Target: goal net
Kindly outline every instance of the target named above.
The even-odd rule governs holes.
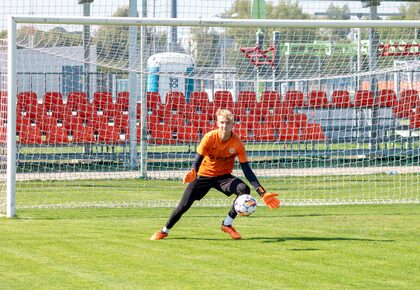
[[[2,171],[0,211],[6,213],[7,201],[18,208],[153,206],[175,206],[184,188],[180,180],[185,171],[189,170],[198,144],[203,134],[216,128],[214,112],[219,108],[229,108],[235,115],[234,132],[244,140],[251,165],[263,185],[280,195],[284,205],[318,205],[360,203],[417,203],[419,199],[420,76],[417,65],[413,66],[420,53],[416,38],[420,22],[350,21],[287,21],[221,20],[47,17],[22,17],[13,18],[7,51],[0,50],[1,95],[0,134]],[[228,205],[232,202],[215,192],[197,204],[204,206]],[[244,177],[238,165],[233,174]]]

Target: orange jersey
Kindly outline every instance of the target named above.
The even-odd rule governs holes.
[[[204,156],[204,158],[199,168],[198,175],[205,176],[218,176],[226,174],[231,174],[233,170],[235,157],[238,157],[239,162],[243,163],[248,161],[244,145],[238,136],[232,132],[231,138],[228,140],[223,142],[218,135],[218,130],[213,130],[204,135],[197,149],[197,153]]]

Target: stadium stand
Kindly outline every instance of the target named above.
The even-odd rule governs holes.
[[[234,101],[233,110],[234,115],[254,114],[255,112],[255,107],[257,106],[257,102],[256,93],[252,91],[243,91],[239,92],[237,101],[235,103]]]
[[[393,111],[394,115],[398,118],[410,118],[413,112],[413,110],[416,106],[419,98],[418,91],[410,89],[401,92],[400,95],[399,99],[397,100],[396,104],[393,109]]]
[[[163,113],[162,111],[163,116],[168,117],[179,119],[181,119],[185,117],[186,111],[186,103],[184,94],[180,92],[168,92],[166,95],[166,102],[162,107]]]
[[[220,108],[224,108],[232,110],[234,106],[233,98],[231,92],[229,91],[216,91],[214,95],[214,98],[212,103],[210,103],[210,107],[212,104],[213,106],[214,111]]]
[[[374,103],[374,96],[372,91],[366,90],[357,90],[354,97],[354,106],[357,108],[369,108],[373,107]]]
[[[187,103],[186,108],[187,112],[189,112],[193,115],[198,114],[207,114],[207,112],[209,108],[209,100],[207,92],[201,92],[195,91],[191,93],[189,102]]]
[[[329,104],[326,92],[322,91],[310,91],[307,96],[307,106],[310,108],[318,109],[323,108],[328,108]]]
[[[72,143],[92,143],[96,141],[95,138],[94,131],[93,127],[79,123],[74,125],[70,131],[71,131],[72,141]]]
[[[326,140],[325,135],[320,124],[312,123],[307,123],[306,126],[302,127],[301,130],[301,139],[305,141],[324,141]]]
[[[397,98],[394,90],[387,89],[383,89],[378,92],[378,96],[377,97],[375,100],[375,106],[392,108],[393,107],[395,106],[397,102]]]
[[[216,128],[214,117],[215,109],[222,107],[231,109],[235,115],[235,131],[246,141],[272,142],[277,140],[288,142],[293,141],[318,142],[337,137],[333,134],[327,138],[322,126],[316,116],[316,112],[321,111],[327,112],[331,123],[340,124],[341,129],[345,128],[355,115],[349,111],[330,114],[327,108],[334,109],[369,108],[378,107],[384,109],[388,108],[392,110],[394,118],[409,118],[409,129],[416,129],[420,127],[419,107],[420,102],[417,90],[408,89],[401,92],[398,100],[394,91],[389,89],[382,89],[375,100],[372,92],[368,90],[359,90],[355,92],[353,105],[348,91],[333,91],[330,105],[325,91],[310,91],[305,104],[303,94],[299,91],[288,91],[283,102],[276,91],[264,91],[258,102],[255,92],[240,91],[236,103],[229,91],[216,91],[211,103],[206,92],[192,92],[188,104],[182,92],[169,92],[166,96],[166,103],[162,104],[158,93],[147,93],[149,141],[156,144],[197,143],[204,133]],[[129,134],[129,118],[128,114],[129,92],[118,92],[116,102],[112,103],[112,94],[105,92],[95,92],[93,103],[89,103],[86,93],[80,92],[69,92],[66,103],[59,92],[46,92],[42,103],[38,103],[37,95],[33,92],[20,92],[17,101],[17,132],[20,144],[62,144],[70,142],[83,143],[119,144],[127,141]],[[1,92],[1,105],[7,105],[7,92]],[[137,103],[137,120],[139,123],[141,104]],[[6,122],[2,121],[1,132],[6,131]],[[387,113],[381,111],[380,118],[387,118]],[[311,121],[307,116],[311,112]],[[344,113],[345,119],[340,119]]]
[[[256,104],[255,110],[255,114],[264,116],[276,114],[277,112],[277,107],[278,109],[281,105],[281,101],[280,96],[276,91],[263,91],[261,95],[260,101]]]
[[[304,96],[303,92],[299,91],[287,91],[285,97],[284,102],[284,106],[292,108],[300,108],[304,106]]]
[[[66,105],[71,109],[77,111],[80,109],[80,106],[89,104],[88,103],[88,98],[86,93],[84,92],[69,92],[67,98]]]
[[[47,132],[46,130],[46,143],[49,144],[64,144],[70,142],[70,140],[68,137],[68,131],[66,127],[60,126],[56,125],[58,126],[51,126]]]
[[[348,108],[352,107],[352,105],[349,92],[347,91],[340,90],[336,90],[332,92],[331,105],[332,108]]]
[[[99,112],[99,114],[101,114],[109,116],[113,116],[114,112],[115,112],[115,108],[112,97],[112,93],[108,92],[95,92],[93,98],[93,103],[95,110]]]
[[[40,128],[34,125],[29,125],[31,126],[26,126],[25,129],[20,131],[19,136],[19,143],[22,144],[38,144],[38,145],[43,143],[42,134]]]
[[[128,112],[129,108],[129,99],[130,97],[129,92],[118,92],[115,106],[116,112],[122,111],[123,112]]]
[[[158,114],[158,112],[163,104],[161,102],[161,98],[158,92],[147,92],[146,97],[147,95],[147,107],[148,115],[153,115]]]

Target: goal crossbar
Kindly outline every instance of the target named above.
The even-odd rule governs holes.
[[[25,16],[20,15],[18,16],[11,16],[11,21],[24,24],[75,24],[98,25],[120,25],[143,26],[180,26],[203,27],[252,27],[256,28],[263,27],[279,27],[302,28],[308,27],[313,28],[384,28],[388,27],[403,28],[420,28],[420,21],[412,20],[408,21],[362,20],[358,21],[352,20],[345,21],[335,20],[275,20],[259,19],[261,20],[249,19],[244,20],[238,19],[220,19],[216,20],[211,18],[205,19],[183,19],[165,18],[155,19],[131,17],[79,17],[59,16],[61,17]]]

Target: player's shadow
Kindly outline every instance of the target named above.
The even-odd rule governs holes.
[[[348,241],[371,242],[395,242],[395,240],[370,239],[355,238],[333,237],[328,238],[324,237],[253,237],[249,238],[243,237],[242,241],[253,240],[253,241],[258,240],[264,243],[278,243],[290,241],[304,241],[308,242],[324,241],[328,242],[329,241]],[[216,238],[194,237],[171,237],[171,239],[176,240],[195,240],[218,241],[226,241],[230,239],[225,238]],[[296,251],[301,250],[319,250],[314,248],[309,248],[305,249],[295,249]]]
[[[320,241],[350,241],[371,242],[395,242],[395,240],[372,239],[353,238],[337,237],[283,237],[254,237],[252,238],[247,239],[250,240],[261,240],[261,242],[266,243],[282,242],[291,241],[308,241],[310,242],[315,241],[313,242]]]

